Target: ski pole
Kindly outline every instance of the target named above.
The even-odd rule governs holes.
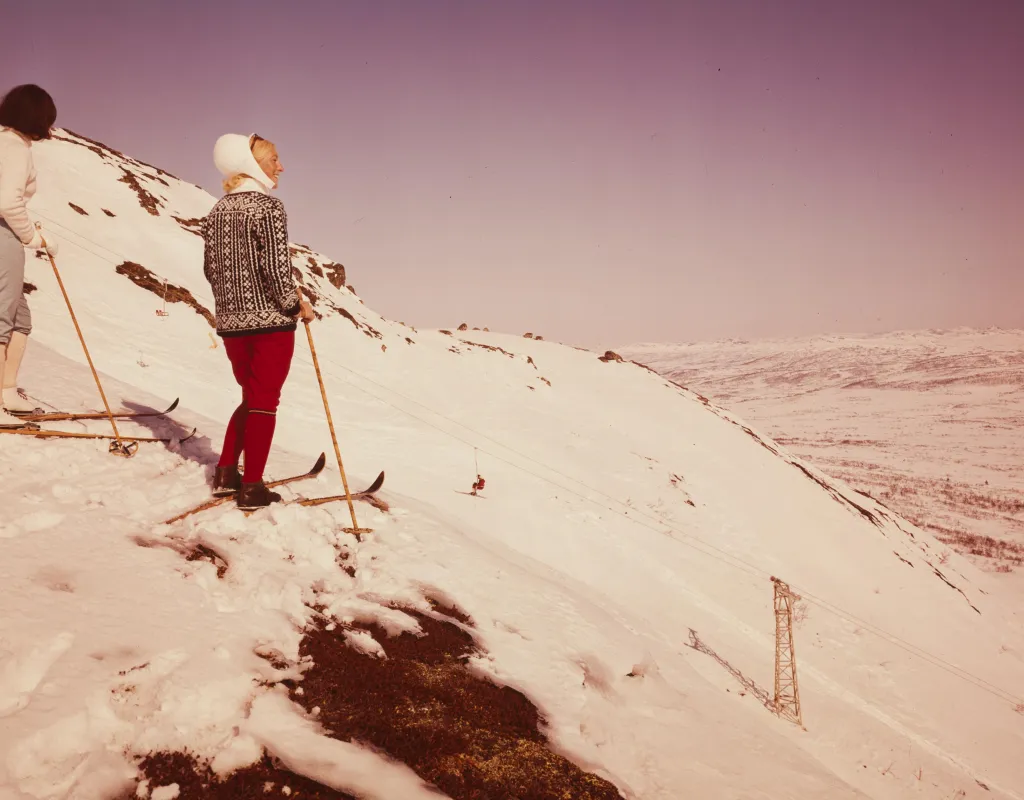
[[[317,377],[329,428],[339,468],[352,521],[352,528],[344,528],[345,532],[356,534],[369,532],[373,529],[359,527],[356,517],[353,503],[342,460],[325,388],[317,357],[309,322],[303,321],[314,367]],[[303,299],[301,287],[296,288],[300,303]]]
[[[138,449],[138,442],[131,442],[127,444],[123,442],[117,428],[114,418],[86,344],[71,303],[52,254],[47,251],[47,255],[51,264],[55,276],[64,298],[101,397],[108,418],[112,426],[116,441],[110,443],[109,452],[118,456],[128,458],[132,457]],[[42,242],[43,249],[47,246],[44,238]],[[36,228],[42,227],[37,223]]]

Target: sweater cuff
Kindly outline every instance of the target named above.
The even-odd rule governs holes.
[[[299,313],[301,308],[300,304],[297,300],[292,307],[285,309],[283,313],[287,316],[297,316]]]

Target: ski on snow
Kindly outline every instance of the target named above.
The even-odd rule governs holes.
[[[326,453],[321,453],[313,468],[305,473],[285,478],[267,482],[267,488],[274,488],[314,477],[320,474],[326,465]],[[164,524],[171,524],[194,514],[217,506],[235,498],[235,492],[211,498],[211,499],[191,509],[166,520]]]
[[[43,422],[89,420],[100,420],[109,419],[109,415],[105,412],[42,412],[16,415],[20,420],[28,422]],[[180,400],[176,398],[169,407],[162,411],[128,412],[113,413],[114,419],[130,419],[165,416],[175,410]]]
[[[287,501],[281,501],[285,504],[296,504],[304,506],[316,506],[328,503],[348,499],[345,494],[316,498],[298,498]],[[352,500],[365,498],[377,492],[382,486],[384,482],[385,474],[382,470],[371,485],[362,491],[351,493]]]
[[[104,439],[115,440],[119,438],[111,434],[107,434],[46,430],[36,427],[10,428],[0,428],[0,434],[31,436],[37,438],[66,438],[89,439]],[[151,442],[170,443],[174,441],[181,443],[191,439],[198,431],[194,427],[188,435],[181,437],[146,437],[123,435],[119,437],[121,441],[130,442]]]

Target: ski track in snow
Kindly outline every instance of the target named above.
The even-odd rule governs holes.
[[[304,251],[295,258],[328,314],[313,329],[351,485],[359,487],[386,468],[388,513],[357,503],[359,523],[375,529],[360,542],[340,530],[351,523],[346,504],[273,507],[245,517],[228,504],[167,527],[160,522],[205,499],[223,428],[238,399],[226,360],[203,317],[182,303],[157,318],[156,297],[113,270],[131,259],[213,306],[201,274],[201,241],[168,216],[202,217],[213,198],[165,176],[157,216],[143,209],[115,166],[79,145],[56,141],[37,148],[42,190],[32,206],[60,225],[62,272],[112,405],[163,408],[176,396],[183,400],[170,418],[126,421],[123,430],[166,435],[199,426],[199,436],[179,446],[144,445],[130,461],[109,456],[104,443],[0,437],[0,798],[108,798],[132,783],[134,769],[124,756],[188,748],[224,774],[272,753],[296,773],[372,797],[438,797],[408,769],[356,744],[329,739],[273,686],[295,676],[303,628],[322,612],[340,622],[375,621],[393,635],[419,626],[391,603],[434,614],[428,596],[453,602],[470,615],[483,652],[471,669],[521,691],[541,710],[552,746],[583,768],[613,781],[628,798],[675,800],[681,797],[785,798],[1022,797],[1024,719],[1010,703],[871,634],[873,625],[1007,691],[1017,688],[1024,672],[1022,616],[1001,584],[955,554],[934,575],[931,537],[813,471],[720,409],[642,369],[550,343],[480,332],[457,334],[503,353],[383,320],[350,293],[319,280]],[[35,332],[21,383],[37,401],[61,409],[95,408],[95,388],[48,266],[29,259]],[[846,612],[843,618],[810,601],[795,631],[806,732],[770,714],[750,687],[771,694],[774,625],[770,573]],[[270,477],[303,472],[330,443],[315,377],[302,341],[283,396]],[[283,489],[285,497],[338,494],[341,482],[331,457],[324,474]],[[389,641],[350,632],[351,646],[386,659]],[[486,500],[459,495],[475,477],[474,444],[487,482]],[[53,425],[68,430],[107,431],[101,420]],[[687,646],[691,628],[714,656]],[[851,497],[876,516],[874,523],[846,502]]]

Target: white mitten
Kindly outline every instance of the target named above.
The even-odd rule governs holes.
[[[58,244],[51,234],[44,235],[40,226],[37,224],[35,233],[32,240],[25,246],[31,249],[45,249],[47,253],[51,256],[56,256],[58,249]],[[45,239],[45,248],[43,243]]]

